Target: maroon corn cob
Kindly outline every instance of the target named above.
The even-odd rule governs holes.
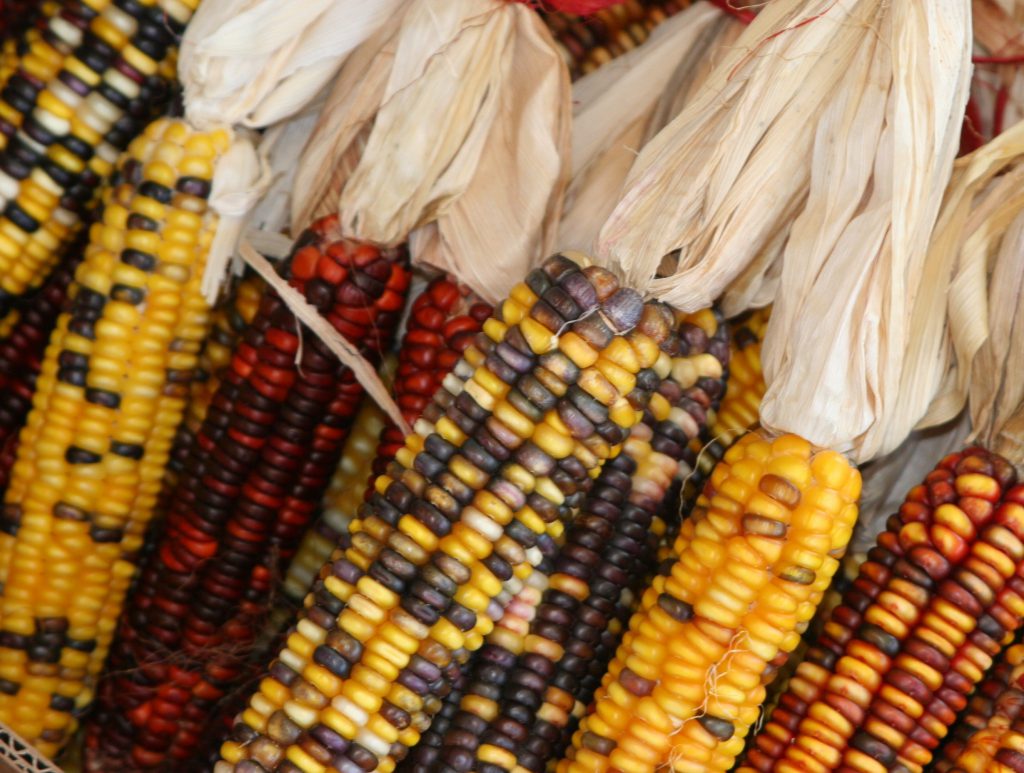
[[[254,322],[248,327],[194,443],[172,499],[164,533],[140,579],[138,588],[122,620],[110,663],[112,674],[101,689],[100,709],[88,732],[86,762],[88,770],[135,770],[187,764],[221,698],[244,676],[245,651],[260,630],[275,577],[283,568],[317,508],[335,466],[363,390],[353,376],[315,335],[300,333],[300,325],[276,293],[266,293]],[[404,254],[338,240],[336,217],[319,220],[298,242],[287,264],[287,278],[324,317],[372,361],[387,347],[402,308],[409,280]]]

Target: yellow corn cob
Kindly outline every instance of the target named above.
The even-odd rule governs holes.
[[[4,313],[13,300],[41,284],[82,226],[84,214],[92,208],[100,184],[112,174],[120,152],[169,98],[168,61],[173,59],[173,47],[200,0],[141,0],[127,5],[106,0],[71,0],[63,3],[45,3],[38,24],[23,33],[15,48],[8,48],[0,66],[0,308]]]
[[[649,773],[664,767],[676,771],[725,771],[730,769],[765,695],[762,675],[779,653],[791,651],[799,641],[798,626],[810,619],[838,564],[855,522],[861,476],[838,453],[814,451],[804,439],[786,435],[771,442],[754,433],[738,440],[712,474],[709,494],[702,495],[692,517],[683,524],[675,546],[678,558],[668,576],[659,576],[647,591],[589,712],[575,735],[569,757],[558,764],[558,773],[576,773],[612,769],[633,773]]]
[[[714,438],[727,445],[743,432],[757,424],[759,420],[759,411],[766,387],[761,366],[760,351],[770,312],[770,307],[755,312],[739,326],[734,329],[731,336],[731,351],[726,392],[711,424],[711,433]]]
[[[216,156],[228,147],[227,132],[196,133],[178,120],[159,120],[131,145],[118,183],[92,232],[72,289],[70,310],[62,314],[52,335],[4,504],[0,550],[3,596],[0,600],[0,720],[53,756],[74,732],[77,715],[90,701],[135,564],[145,527],[154,509],[176,429],[184,413],[188,391],[212,315],[198,288],[217,220],[205,201]]]

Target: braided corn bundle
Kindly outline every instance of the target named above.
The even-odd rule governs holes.
[[[41,22],[24,33],[16,49],[17,61],[10,64],[0,95],[0,308],[5,314],[13,300],[42,283],[81,228],[84,216],[95,200],[100,184],[112,174],[118,155],[169,97],[175,45],[199,0],[98,0],[72,3],[44,4]],[[208,177],[201,162],[186,174],[196,178]]]
[[[600,10],[587,18],[560,13],[545,14],[544,19],[554,35],[557,46],[574,80],[590,72],[618,56],[644,43],[653,29],[664,20],[685,8],[689,3],[685,0],[627,0]]]
[[[0,337],[0,490],[6,489],[16,456],[18,436],[29,410],[48,339],[65,302],[80,256],[73,250],[39,290],[20,304],[18,309],[9,314]]]
[[[1016,588],[1024,589],[1014,574],[1019,543],[1014,520],[1018,506],[999,501],[1012,495],[1013,470],[1006,461],[982,449],[972,448],[945,458],[921,485],[912,490],[897,515],[893,516],[813,647],[809,649],[767,724],[752,742],[742,771],[786,771],[805,768],[880,771],[895,764],[920,771],[956,716],[1009,633],[1019,625],[1010,611],[1020,606]]]
[[[657,384],[656,363],[672,364],[659,346],[678,347],[671,316],[661,304],[643,304],[633,290],[621,289],[610,273],[594,268],[581,269],[562,255],[530,274],[485,324],[479,347],[471,346],[453,372],[467,381],[456,395],[442,388],[434,399],[447,404],[429,436],[412,435],[352,528],[352,547],[324,568],[297,627],[222,751],[221,771],[258,764],[271,771],[285,764],[315,767],[318,759],[393,769],[392,744],[399,752],[419,740],[410,715],[423,710],[425,696],[395,681],[415,657],[444,669],[459,649],[476,650],[501,613],[495,601],[513,574],[530,571],[544,556],[539,546],[559,533],[561,520],[604,459],[612,457]]]
[[[657,577],[633,619],[592,707],[574,737],[568,757],[558,764],[558,771],[592,771],[611,767],[626,771],[652,771],[664,765],[678,771],[728,770],[743,744],[743,738],[757,716],[765,691],[762,678],[779,653],[791,651],[799,641],[798,627],[810,617],[834,573],[853,527],[860,476],[838,453],[813,451],[806,441],[787,435],[770,442],[753,433],[737,441],[714,471],[707,491],[675,540],[678,559],[667,577]]]
[[[153,512],[176,428],[184,413],[189,387],[209,323],[210,312],[199,290],[206,255],[217,221],[204,198],[215,158],[228,144],[224,132],[195,133],[178,121],[159,120],[133,143],[122,166],[121,180],[90,233],[90,241],[70,293],[71,308],[61,315],[49,344],[5,499],[0,549],[3,590],[0,615],[0,720],[52,756],[74,732],[78,714],[88,706],[132,573],[146,524]]]
[[[690,439],[703,427],[724,386],[722,379],[702,378],[685,388],[670,376],[663,380],[649,407],[645,423],[635,426],[620,455],[605,465],[555,561],[549,587],[533,606],[509,607],[482,652],[444,747],[431,751],[422,744],[412,752],[417,764],[409,770],[509,770],[543,771],[546,762],[565,748],[573,718],[582,714],[616,645],[616,628],[621,634],[620,606],[629,609],[631,594],[645,577],[666,523],[658,516],[680,469],[680,459]],[[680,331],[691,352],[710,352],[724,366],[727,348],[724,328],[710,311],[693,317]]]
[[[115,766],[145,768],[184,762],[194,754],[220,699],[246,674],[246,652],[263,626],[273,586],[318,507],[335,468],[363,391],[354,376],[317,336],[303,335],[296,318],[276,293],[265,293],[253,323],[246,328],[188,456],[171,501],[164,531],[120,624],[118,641],[110,660],[114,674],[104,685],[96,721],[88,726],[86,765],[93,770],[109,770]],[[336,217],[318,220],[298,242],[286,266],[288,281],[370,360],[388,346],[399,318],[410,279],[403,250],[385,251],[337,239]]]
[[[1017,644],[1007,649],[987,673],[985,678],[971,697],[968,706],[952,728],[933,767],[937,773],[984,773],[992,769],[994,758],[1004,737],[1024,714],[1024,667],[1024,646]]]

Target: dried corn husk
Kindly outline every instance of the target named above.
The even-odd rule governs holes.
[[[179,68],[187,115],[196,126],[234,124],[252,127],[270,126],[298,111],[316,95],[335,74],[348,53],[372,35],[397,10],[404,0],[304,0],[300,5],[264,0],[220,0],[200,5],[183,38]]]
[[[684,81],[691,81],[716,46],[724,31],[742,27],[741,23],[708,3],[696,3],[660,25],[642,45],[585,76],[573,86],[572,178],[568,189],[558,236],[558,247],[588,252],[600,226],[611,212],[618,199],[630,168],[645,140],[657,132],[673,117],[661,104],[670,90],[673,104]]]
[[[499,299],[528,267],[552,248],[568,171],[570,96],[568,75],[549,33],[532,9],[502,0],[410,0],[398,16],[347,60],[301,162],[296,179],[293,224],[336,209],[347,237],[389,246],[409,239],[414,260],[453,272],[489,301]]]
[[[687,311],[708,305],[739,279],[744,299],[768,300],[761,290],[778,276],[778,293],[763,352],[768,388],[762,408],[762,423],[771,430],[794,432],[863,461],[896,448],[924,413],[933,395],[918,391],[905,397],[904,359],[915,336],[935,326],[928,312],[944,320],[945,309],[914,302],[930,269],[923,258],[957,148],[969,78],[970,10],[967,0],[905,5],[874,0],[774,0],[768,3],[677,119],[645,147],[631,173],[628,191],[601,231],[597,258],[619,269],[630,282]],[[664,277],[651,279],[669,254],[679,255]],[[787,236],[785,223],[795,214]]]
[[[256,150],[255,141],[242,127],[265,127],[288,119],[310,102],[337,70],[348,53],[387,20],[403,0],[378,0],[371,4],[346,0],[307,0],[299,7],[270,0],[226,0],[202,4],[192,19],[182,43],[178,66],[179,78],[184,89],[185,118],[200,131],[223,127],[234,130],[231,147],[217,163],[210,202],[220,219],[207,261],[201,289],[211,304],[215,301],[247,218],[273,181],[269,160]]]

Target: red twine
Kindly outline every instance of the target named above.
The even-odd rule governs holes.
[[[718,8],[724,12],[736,18],[744,24],[750,24],[754,19],[756,15],[753,11],[747,9],[734,6],[731,0],[708,0],[710,4]]]
[[[592,15],[606,8],[619,4],[623,0],[515,0],[539,10],[556,11],[568,14],[584,16]]]

